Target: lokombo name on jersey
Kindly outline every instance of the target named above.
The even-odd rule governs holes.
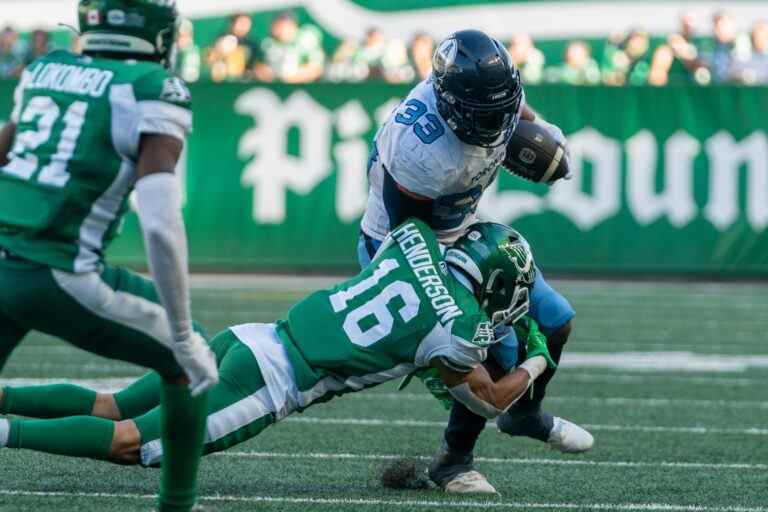
[[[27,89],[43,89],[98,98],[104,94],[114,77],[114,72],[107,70],[53,62],[49,63],[38,63],[30,72],[30,77],[25,87]]]
[[[445,324],[451,320],[463,314],[448,290],[439,274],[436,266],[428,249],[427,244],[416,225],[409,222],[392,232],[392,237],[398,244],[425,293],[430,298],[431,304],[442,324]],[[441,270],[445,273],[447,269],[443,266]]]

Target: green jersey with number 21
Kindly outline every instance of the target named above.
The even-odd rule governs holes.
[[[485,314],[480,308],[471,290],[458,281],[445,264],[435,234],[423,222],[411,218],[390,234],[369,267],[354,278],[331,289],[316,292],[293,307],[278,328],[288,350],[299,388],[308,403],[329,393],[334,395],[357,390],[405,375],[439,357],[448,365],[466,373],[484,360],[493,335]]]
[[[166,134],[184,140],[191,128],[190,95],[184,83],[157,63],[93,58],[64,51],[55,51],[30,64],[24,72],[15,94],[15,106],[11,118],[16,125],[16,133],[8,164],[0,169],[0,247],[26,259],[66,271],[85,272],[97,270],[103,259],[104,250],[117,233],[135,182],[140,135],[144,133]]]

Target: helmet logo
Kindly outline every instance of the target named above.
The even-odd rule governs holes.
[[[93,9],[88,11],[87,18],[87,23],[89,26],[98,25],[100,24],[100,14],[98,10]]]
[[[468,239],[472,241],[476,241],[480,239],[482,236],[480,232],[478,231],[471,231],[467,236]]]
[[[433,66],[436,73],[441,74],[445,72],[448,68],[454,64],[457,53],[457,42],[452,38],[443,41],[439,46],[435,52],[433,60]]]
[[[166,101],[180,103],[189,102],[191,99],[191,95],[188,88],[180,78],[174,77],[165,79],[160,97],[160,98]]]
[[[495,338],[493,329],[490,323],[486,321],[478,323],[478,324],[472,340],[469,341],[474,345],[483,348],[490,346],[496,341]]]
[[[518,273],[518,281],[527,284],[532,285],[534,281],[535,275],[533,264],[533,257],[526,245],[519,241],[515,242],[505,241],[500,244],[499,248],[507,255]]]
[[[121,26],[125,24],[126,20],[126,16],[124,11],[115,9],[108,11],[107,16],[107,20],[108,24],[116,26]]]
[[[526,164],[532,164],[536,158],[536,154],[534,150],[525,146],[521,150],[518,156],[521,161]]]
[[[135,13],[131,13],[127,15],[125,24],[128,26],[141,28],[145,26],[145,19],[142,15]]]

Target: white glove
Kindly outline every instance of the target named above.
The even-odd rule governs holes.
[[[571,161],[570,150],[567,139],[562,131],[558,126],[548,122],[537,116],[534,122],[544,128],[547,133],[561,145],[565,148],[565,156],[569,171],[567,175],[562,178],[566,180],[571,179],[572,175],[570,171],[571,167]]]
[[[194,332],[191,336],[182,342],[173,342],[172,348],[176,361],[183,369],[190,382],[189,387],[192,396],[197,396],[208,390],[219,382],[219,376],[215,356],[202,336]]]

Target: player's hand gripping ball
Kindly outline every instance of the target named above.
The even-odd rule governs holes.
[[[507,147],[506,154],[503,165],[513,174],[533,182],[551,184],[562,178],[570,178],[570,169],[568,151],[564,137],[556,126],[523,120],[520,121]]]

